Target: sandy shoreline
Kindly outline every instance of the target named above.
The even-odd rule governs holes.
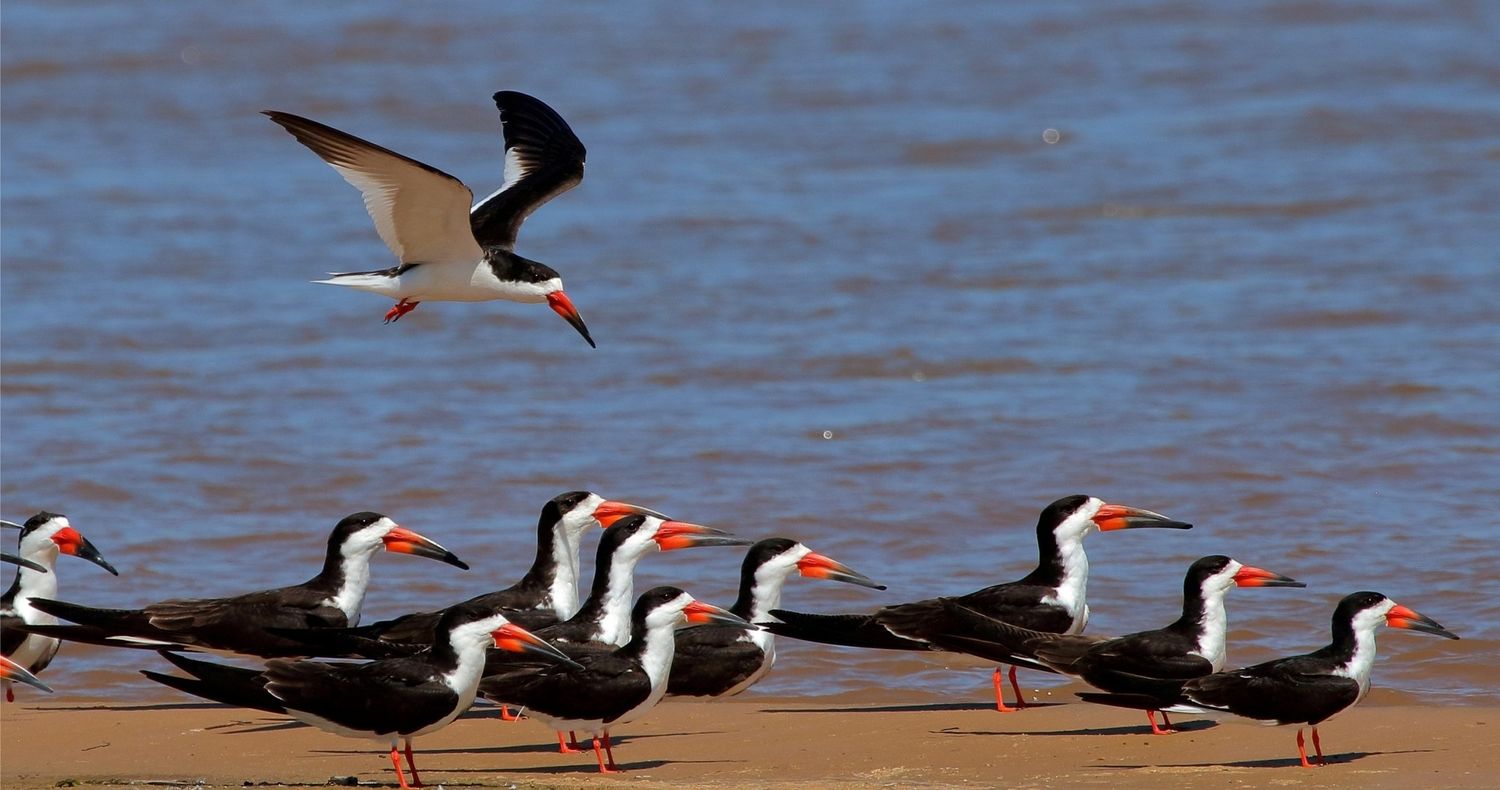
[[[559,755],[548,731],[539,722],[501,723],[493,709],[476,709],[447,729],[418,741],[418,764],[428,785],[567,788],[627,783],[638,787],[765,786],[991,786],[1058,787],[1110,785],[1161,788],[1238,784],[1335,787],[1486,787],[1500,774],[1500,750],[1494,749],[1500,708],[1412,704],[1403,694],[1376,690],[1364,704],[1321,728],[1331,766],[1311,771],[1297,766],[1293,729],[1197,721],[1175,736],[1149,736],[1141,715],[1065,701],[1014,714],[1000,714],[978,703],[884,702],[865,696],[814,700],[755,697],[716,702],[670,702],[617,735],[616,757],[629,772],[617,778],[596,775],[592,755]],[[361,783],[395,784],[388,762],[379,744],[333,736],[277,716],[166,697],[157,702],[49,700],[30,694],[0,713],[0,776],[6,789],[56,787],[59,783],[322,786],[333,777],[356,776]]]

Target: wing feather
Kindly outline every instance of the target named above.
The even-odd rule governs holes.
[[[337,171],[347,182],[359,189],[381,239],[404,264],[477,262],[484,257],[469,226],[469,206],[474,196],[460,180],[437,169],[370,142],[312,120],[279,111],[264,112]]]
[[[474,236],[483,246],[496,246],[508,250],[513,247],[521,224],[537,208],[582,181],[586,150],[563,118],[544,103],[528,95],[512,91],[500,91],[493,96],[500,114],[505,142],[504,183],[500,189],[474,206],[470,217]]]

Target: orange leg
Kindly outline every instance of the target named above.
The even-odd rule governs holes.
[[[612,744],[609,733],[606,729],[603,736],[604,740],[604,745],[608,758],[608,766],[615,772],[623,772],[616,763],[612,751]]]
[[[388,324],[399,320],[401,317],[415,309],[420,302],[413,301],[403,298],[388,311],[385,316],[384,323]]]
[[[576,738],[576,734],[572,730],[568,733],[571,744],[565,742],[562,731],[558,731],[557,734],[560,754],[581,753],[583,750]]]
[[[1004,665],[997,665],[993,677],[993,683],[997,701],[996,710],[1002,712],[1013,712],[1020,709],[1024,709],[1027,705],[1023,697],[1017,681],[1017,667],[1011,666],[1009,673],[1009,679],[1016,698],[1016,706],[1013,708],[1006,705],[1003,700],[1003,688],[1002,681],[1004,669]]]
[[[524,717],[521,713],[513,714],[510,713],[508,705],[501,705],[500,717],[502,721],[518,721],[523,719]]]
[[[407,782],[402,768],[400,758],[396,741],[394,739],[391,744],[390,757],[397,775],[399,785],[402,790],[410,790],[410,786]]]
[[[5,698],[7,702],[13,703],[15,699],[14,692],[11,683],[7,679],[4,683]]]
[[[1302,767],[1313,767],[1313,764],[1309,762],[1305,749],[1303,732],[1303,728],[1299,727],[1296,738]]]
[[[1152,734],[1157,735],[1166,734],[1170,734],[1176,731],[1171,724],[1165,712],[1161,714],[1165,727],[1158,728],[1155,718],[1156,711],[1148,710],[1146,713],[1150,722]]]
[[[1327,765],[1321,749],[1319,734],[1316,726],[1312,726],[1312,738],[1318,760],[1318,765],[1320,766]]]
[[[404,752],[407,765],[411,773],[412,782],[412,786],[419,788],[424,786],[416,768],[414,763],[412,743],[410,738],[406,738]]]
[[[608,753],[608,766],[606,766],[604,754],[601,750],[600,741],[600,737],[596,735],[593,739],[593,747],[599,762],[599,769],[600,773],[618,773],[623,772],[614,761],[613,754],[607,731],[603,736],[603,751]]]

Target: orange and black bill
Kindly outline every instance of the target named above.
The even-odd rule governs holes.
[[[1398,604],[1387,613],[1387,625],[1394,628],[1408,629],[1440,636],[1451,639],[1459,639],[1458,635],[1442,627],[1438,622],[1407,607]]]
[[[1267,570],[1250,566],[1243,566],[1234,576],[1235,584],[1240,587],[1306,587],[1305,583],[1299,582],[1289,577]]]
[[[104,559],[101,553],[85,538],[75,529],[71,527],[64,527],[53,534],[52,540],[57,544],[61,553],[76,556],[98,565],[114,575],[119,576],[118,571]]]
[[[569,297],[564,292],[559,290],[548,295],[547,300],[551,309],[559,315],[578,331],[581,336],[588,342],[590,346],[596,348],[596,343],[592,339],[584,321]]]
[[[562,663],[581,668],[579,664],[551,644],[522,627],[513,623],[506,623],[491,633],[496,648],[511,653],[530,653],[546,659],[552,663]]]
[[[684,615],[690,624],[718,624],[735,626],[743,628],[755,628],[750,623],[722,608],[697,600],[695,600],[684,609]]]
[[[411,530],[398,526],[390,531],[383,539],[384,547],[389,551],[433,559],[467,570],[469,566],[458,558],[455,554],[433,541]]]
[[[658,518],[668,522],[669,517],[656,511],[629,503],[610,500],[600,503],[595,509],[593,514],[595,519],[599,521],[602,527],[607,528],[611,526],[620,519],[628,515],[639,515]]]
[[[805,577],[841,581],[879,590],[885,590],[886,586],[875,582],[866,576],[841,563],[823,555],[815,553],[810,553],[796,563],[800,574]]]
[[[695,547],[718,546],[748,546],[752,542],[735,536],[722,530],[685,522],[668,520],[662,523],[657,532],[654,539],[662,551],[667,551]]]
[[[1156,528],[1191,529],[1193,524],[1170,519],[1160,514],[1148,510],[1113,504],[1106,504],[1091,518],[1101,531],[1108,531],[1137,528]]]

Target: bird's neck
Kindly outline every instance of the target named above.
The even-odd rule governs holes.
[[[578,537],[560,522],[554,531],[550,549],[550,555],[553,572],[547,583],[554,611],[560,622],[573,616],[579,609],[578,587],[579,557]]]
[[[1086,596],[1089,565],[1081,536],[1053,542],[1050,547],[1044,546],[1039,566],[1029,580],[1055,587],[1055,592],[1048,601],[1064,608],[1072,618],[1072,625],[1066,633],[1077,633],[1082,631],[1087,621],[1088,611]]]
[[[57,624],[56,618],[34,609],[29,605],[32,598],[55,598],[58,586],[55,564],[58,552],[55,546],[49,542],[50,552],[47,547],[29,554],[24,557],[43,566],[49,570],[44,572],[24,567],[18,567],[16,577],[5,595],[27,623],[36,624]]]
[[[596,574],[590,596],[571,620],[585,619],[593,623],[596,641],[619,646],[624,645],[631,640],[631,601],[633,594],[633,576],[634,568],[640,557],[617,553],[610,556],[607,567],[596,568]]]
[[[368,551],[349,555],[330,555],[325,563],[324,570],[308,584],[330,592],[324,603],[339,609],[344,613],[349,626],[357,625],[369,580],[371,555]]]
[[[1225,605],[1226,588],[1203,591],[1200,595],[1186,597],[1180,624],[1188,626],[1196,636],[1195,652],[1210,662],[1213,672],[1222,671],[1226,661],[1227,612]]]
[[[650,681],[653,692],[664,687],[671,666],[675,651],[675,628],[671,626],[660,626],[648,628],[643,623],[635,635],[619,652],[640,662]]]
[[[785,582],[791,571],[791,567],[777,568],[763,566],[748,573],[742,573],[737,599],[729,611],[749,622],[758,622],[773,619],[769,611],[780,607],[782,592]]]

